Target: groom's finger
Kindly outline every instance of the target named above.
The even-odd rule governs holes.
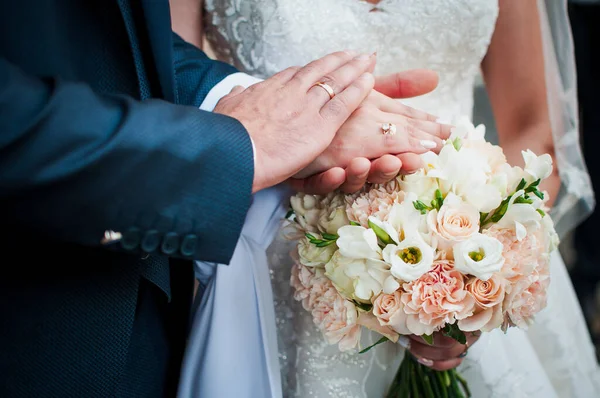
[[[356,192],[360,190],[365,184],[367,180],[371,166],[371,162],[366,158],[356,158],[352,159],[346,169],[346,180],[340,188],[342,191],[348,194]]]
[[[376,77],[375,90],[392,98],[406,98],[418,96],[431,92],[437,87],[439,79],[438,74],[432,70],[420,69],[414,69],[384,76]]]
[[[336,69],[326,74],[320,78],[320,82],[324,83],[332,89],[336,95],[341,92],[364,72],[371,72],[375,64],[376,60],[375,54],[368,55],[362,54]],[[326,104],[331,99],[329,94],[321,87],[313,85],[308,91],[308,103],[315,104],[320,108]]]
[[[403,165],[401,160],[397,157],[392,155],[385,155],[380,158],[372,161],[371,167],[368,178],[368,181],[372,183],[379,184],[385,183],[395,178],[399,173]]]

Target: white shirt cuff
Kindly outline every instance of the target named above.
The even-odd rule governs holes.
[[[236,86],[243,86],[245,89],[252,85],[263,81],[264,80],[240,72],[229,75],[211,89],[200,106],[199,109],[207,111],[213,111],[220,99],[226,95]],[[251,137],[250,138],[253,150],[253,159],[256,160],[256,150],[255,145]]]

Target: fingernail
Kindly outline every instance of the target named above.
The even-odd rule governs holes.
[[[430,149],[437,147],[437,146],[436,142],[429,140],[421,140],[420,143],[421,146],[425,148]]]
[[[383,177],[386,178],[391,178],[396,177],[398,173],[396,172],[392,172],[388,173],[383,173]]]
[[[377,51],[373,52],[370,56],[370,58],[378,56],[377,55]]]
[[[417,362],[425,366],[429,367],[433,366],[434,362],[435,361],[425,358],[418,358]]]
[[[411,342],[409,338],[404,336],[399,336],[397,343],[401,346],[407,350],[410,350]]]
[[[363,61],[369,60],[371,56],[368,54],[364,54],[364,53],[355,57],[356,60]]]

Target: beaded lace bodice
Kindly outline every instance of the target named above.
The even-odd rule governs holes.
[[[264,78],[292,65],[303,65],[318,57],[334,51],[349,49],[365,52],[378,51],[376,74],[386,74],[413,68],[428,68],[437,71],[440,77],[439,86],[433,93],[408,102],[417,107],[434,113],[441,117],[471,114],[473,83],[490,41],[498,11],[497,0],[382,0],[377,5],[358,0],[206,0],[206,35],[219,58],[234,65],[241,71]]]

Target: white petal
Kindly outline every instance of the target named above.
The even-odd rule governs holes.
[[[522,241],[526,236],[527,234],[527,230],[523,224],[522,224],[517,221],[515,221],[515,228],[516,234],[518,241]]]
[[[388,294],[392,294],[394,292],[399,289],[400,285],[396,279],[391,276],[390,276],[385,280],[383,288],[384,293]]]

